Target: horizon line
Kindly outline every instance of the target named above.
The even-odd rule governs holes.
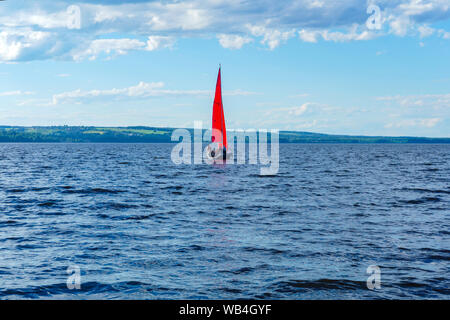
[[[271,130],[277,130],[281,133],[282,132],[291,132],[306,133],[322,135],[337,136],[359,137],[376,138],[416,138],[439,139],[450,139],[450,136],[441,136],[437,137],[421,136],[399,135],[377,135],[355,134],[326,133],[320,132],[307,131],[287,130],[280,130],[272,128],[263,128],[269,132]],[[161,126],[139,125],[129,125],[125,126],[121,125],[116,126],[82,125],[12,125],[0,124],[0,128],[9,127],[25,128],[40,127],[85,127],[108,128],[122,128],[145,127],[149,128],[172,129],[182,129],[195,130],[195,128],[187,127],[179,127]],[[259,130],[254,128],[249,128],[245,129],[227,129],[227,131],[244,130]],[[206,128],[202,128],[202,130],[209,130]]]

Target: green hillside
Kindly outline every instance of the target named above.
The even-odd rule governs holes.
[[[36,126],[30,127],[8,126],[0,126],[0,142],[133,142],[162,143],[170,143],[173,128],[163,128],[138,126],[136,127],[105,127],[83,126]],[[305,132],[287,131],[280,131],[280,143],[450,143],[450,138],[401,137],[364,136],[333,135]],[[189,129],[193,133],[193,129]]]

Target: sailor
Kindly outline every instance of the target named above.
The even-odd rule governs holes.
[[[226,148],[224,145],[222,153],[223,155],[223,160],[226,160]]]
[[[212,148],[211,145],[208,145],[207,148],[207,153],[211,158],[215,158],[217,151],[216,153],[216,148],[213,146]]]

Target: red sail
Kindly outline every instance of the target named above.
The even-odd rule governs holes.
[[[219,67],[219,71],[216,86],[215,97],[213,106],[212,123],[212,142],[216,142],[220,148],[227,147],[226,131],[221,92],[221,71]]]

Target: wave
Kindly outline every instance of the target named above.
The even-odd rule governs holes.
[[[450,190],[438,189],[417,188],[402,188],[400,189],[393,189],[396,190],[407,191],[411,191],[421,193],[435,193],[450,194]]]
[[[23,288],[5,289],[0,291],[0,297],[8,297],[8,296],[24,298],[50,298],[53,296],[63,296],[66,298],[75,297],[80,294],[87,294],[91,295],[100,294],[109,294],[114,293],[136,291],[144,289],[148,291],[171,291],[172,289],[165,287],[157,286],[137,281],[126,281],[114,283],[102,283],[93,281],[94,282],[81,283],[80,289],[69,290],[65,282],[39,286],[32,286]]]
[[[62,193],[81,194],[115,194],[125,192],[124,190],[113,189],[109,189],[97,187],[96,188],[76,189],[67,189],[62,191]]]
[[[310,289],[317,290],[352,290],[367,289],[367,285],[365,281],[359,281],[344,279],[328,279],[324,279],[314,280],[296,280],[282,281],[274,284],[274,290],[280,292],[293,292],[297,291]]]
[[[407,204],[423,204],[429,202],[440,202],[441,200],[440,198],[436,197],[423,197],[421,198],[409,200],[401,200],[397,201],[400,203]]]

